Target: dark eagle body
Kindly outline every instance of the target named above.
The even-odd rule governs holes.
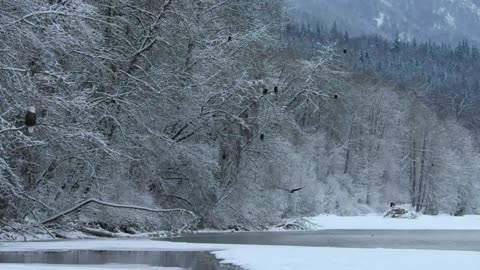
[[[300,187],[302,188],[298,188],[290,190],[289,189],[289,193],[293,194],[294,193],[303,189],[305,187]]]
[[[279,188],[277,189],[283,190],[291,194],[292,194],[305,188],[306,187],[301,187],[299,188],[291,189]]]
[[[36,124],[36,112],[35,107],[30,107],[27,111],[25,117],[25,125],[27,128],[28,133],[33,133],[33,128]]]

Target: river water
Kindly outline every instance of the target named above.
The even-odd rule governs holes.
[[[108,264],[131,265],[142,265],[168,267],[177,267],[185,269],[198,270],[231,270],[240,268],[229,265],[222,264],[211,254],[207,252],[180,252],[146,251],[91,251],[80,250],[76,251],[56,251],[0,252],[0,269],[3,263],[40,264],[73,265],[103,265]]]
[[[187,235],[181,237],[165,239],[154,239],[162,241],[197,243],[264,245],[305,246],[320,247],[356,248],[420,249],[474,251],[480,251],[480,231],[401,231],[379,230],[327,230],[323,231],[295,232],[262,232],[228,233],[202,233]],[[172,267],[195,270],[223,270],[240,269],[234,266],[221,264],[210,252],[121,251],[29,251],[27,252],[0,252],[0,268],[2,263],[39,264],[91,265],[114,264],[147,265],[151,266]]]
[[[202,233],[194,234],[176,238],[164,239],[157,239],[178,242],[201,243],[232,244],[277,245],[296,246],[330,247],[351,248],[378,248],[401,249],[420,249],[443,250],[480,251],[480,231],[444,231],[418,230],[414,231],[372,230],[325,230],[323,231],[293,232],[257,232],[218,234]]]

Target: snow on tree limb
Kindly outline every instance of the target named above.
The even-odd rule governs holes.
[[[23,127],[13,128],[9,128],[1,130],[0,131],[0,136],[3,133],[5,133],[19,131],[25,130],[26,128],[24,125]]]
[[[94,198],[91,198],[81,202],[74,206],[64,211],[42,221],[40,223],[45,224],[58,220],[58,219],[67,215],[85,206],[92,203],[101,205],[109,207],[127,209],[143,211],[157,213],[162,213],[181,212],[186,213],[190,215],[194,218],[198,216],[191,211],[184,209],[179,208],[169,209],[156,209],[138,206],[130,205],[125,205],[107,202],[102,201]]]

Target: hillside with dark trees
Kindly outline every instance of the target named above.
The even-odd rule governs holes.
[[[422,97],[423,102],[430,105],[441,118],[453,118],[462,122],[467,128],[477,131],[480,126],[480,119],[474,116],[480,113],[480,58],[479,47],[466,40],[454,45],[432,42],[403,41],[399,38],[389,41],[377,35],[360,36],[351,38],[348,32],[340,30],[335,24],[329,27],[317,23],[314,27],[308,24],[290,24],[287,28],[289,47],[307,57],[311,57],[324,43],[334,43],[340,51],[344,49],[349,50],[344,56],[346,68],[354,72],[375,74],[400,85],[418,86],[423,89],[417,93]]]

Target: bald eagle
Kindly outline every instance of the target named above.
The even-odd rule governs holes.
[[[29,69],[32,76],[36,74],[39,68],[39,65],[35,62],[37,61],[33,60],[29,63]]]
[[[290,189],[282,188],[278,188],[278,189],[286,191],[290,193],[291,194],[292,194],[305,188],[306,187],[299,187],[301,188]]]
[[[28,109],[25,116],[25,125],[27,128],[27,132],[30,134],[32,134],[34,129],[34,127],[36,124],[36,108],[33,106],[32,106],[28,108]]]

